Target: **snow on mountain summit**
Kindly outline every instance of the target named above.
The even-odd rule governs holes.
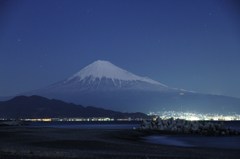
[[[161,85],[166,87],[166,85],[160,83],[149,78],[136,75],[118,67],[110,62],[108,61],[98,60],[94,62],[85,67],[68,79],[68,81],[78,78],[80,81],[85,79],[91,77],[92,80],[106,78],[113,80],[134,81],[138,81],[147,82],[147,83]]]

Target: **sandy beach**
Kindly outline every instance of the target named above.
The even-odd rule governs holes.
[[[102,129],[68,129],[52,128],[30,127],[0,127],[0,159],[11,159],[20,158],[35,159],[42,158],[46,159],[63,158],[102,158],[155,158],[179,158],[177,159],[186,158],[208,158],[210,159],[239,158],[240,154],[239,150],[235,149],[200,148],[192,147],[185,147],[169,146],[157,144],[145,143],[142,138],[145,134],[136,130],[124,130]]]

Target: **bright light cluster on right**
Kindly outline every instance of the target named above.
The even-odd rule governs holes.
[[[188,112],[166,111],[161,111],[159,112],[151,112],[147,115],[153,116],[152,115],[160,116],[163,119],[167,119],[172,118],[177,119],[181,119],[193,121],[200,121],[198,120],[205,121],[203,120],[207,121],[211,120],[216,121],[235,121],[240,120],[240,114],[233,113],[228,115],[218,114],[205,114],[192,112]]]

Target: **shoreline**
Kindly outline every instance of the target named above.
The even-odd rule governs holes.
[[[135,130],[101,129],[66,129],[52,128],[30,127],[21,126],[23,127],[0,127],[0,158],[12,159],[13,158],[32,158],[36,159],[41,158],[49,159],[56,158],[119,158],[181,158],[222,158],[239,158],[240,154],[239,150],[229,149],[208,148],[190,147],[182,147],[149,143],[145,142],[142,137],[146,136],[148,134]]]

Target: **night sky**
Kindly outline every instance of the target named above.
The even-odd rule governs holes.
[[[0,0],[0,96],[7,96],[43,87],[66,78],[77,72],[83,67],[98,59],[111,61],[112,63],[138,75],[146,76],[172,87],[200,92],[240,97],[240,6],[237,1],[227,0],[123,0],[14,0],[8,1]]]

